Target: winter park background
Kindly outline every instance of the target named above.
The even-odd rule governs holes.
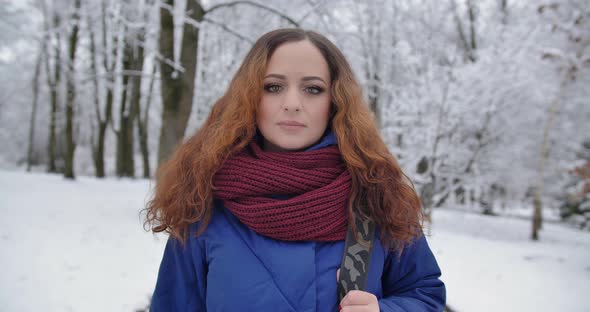
[[[440,264],[447,287],[449,307],[454,311],[590,311],[590,2],[586,0],[294,0],[260,1],[202,0],[0,0],[0,268],[0,312],[25,311],[140,311],[147,308],[167,236],[145,233],[140,212],[149,198],[158,161],[170,154],[175,144],[199,128],[256,37],[278,27],[300,27],[324,33],[341,48],[353,66],[382,131],[383,138],[415,184],[432,222],[428,227],[428,240]]]

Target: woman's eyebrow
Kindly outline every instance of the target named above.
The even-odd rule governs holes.
[[[306,76],[302,78],[303,81],[307,81],[318,80],[326,84],[325,80],[318,76]],[[282,80],[286,80],[288,78],[284,75],[278,74],[269,74],[264,77],[265,78],[277,78]]]
[[[286,80],[286,76],[285,75],[275,74],[269,74],[264,77],[265,79],[268,78],[276,78],[284,80]]]
[[[303,77],[302,80],[304,81],[319,80],[325,84],[327,84],[323,79],[317,76],[305,76],[307,77]]]

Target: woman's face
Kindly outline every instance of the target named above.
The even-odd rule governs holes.
[[[278,47],[269,60],[264,79],[264,89],[262,99],[257,114],[257,126],[264,138],[264,150],[271,151],[295,151],[302,150],[319,141],[326,129],[329,120],[331,97],[331,82],[328,65],[322,54],[310,41],[303,41],[286,43]]]

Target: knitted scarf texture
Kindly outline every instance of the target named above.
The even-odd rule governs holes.
[[[227,160],[214,177],[214,196],[223,201],[225,207],[231,211],[241,222],[259,234],[278,240],[291,241],[336,241],[345,239],[348,219],[347,204],[350,191],[351,178],[337,146],[330,146],[311,151],[295,152],[264,152],[254,140],[243,150]]]

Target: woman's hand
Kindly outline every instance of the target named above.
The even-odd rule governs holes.
[[[358,290],[352,290],[343,298],[340,304],[339,310],[345,312],[378,312],[380,311],[377,298],[376,296],[370,293]]]
[[[358,290],[352,290],[347,293],[340,303],[339,310],[345,312],[379,312],[380,310],[378,303],[377,297],[371,293]],[[337,281],[339,281],[339,275],[340,271],[338,268],[337,273]]]

